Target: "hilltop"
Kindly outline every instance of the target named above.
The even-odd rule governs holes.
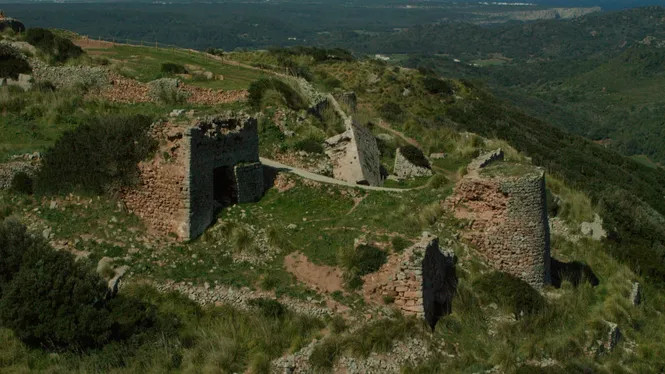
[[[663,336],[665,173],[532,117],[468,79],[441,78],[428,71],[393,66],[373,59],[358,59],[345,50],[303,47],[254,52],[198,51],[96,42],[69,32],[29,29],[25,35],[6,35],[2,44],[4,84],[0,91],[1,125],[0,261],[0,370],[211,372],[446,372],[651,372],[665,369]],[[66,305],[48,302],[53,294],[67,301]]]

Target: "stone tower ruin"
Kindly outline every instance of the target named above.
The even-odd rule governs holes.
[[[164,234],[174,233],[181,241],[199,237],[214,220],[218,210],[231,204],[258,201],[264,192],[263,168],[259,161],[257,121],[247,114],[227,114],[200,120],[193,126],[182,126],[159,123],[153,125],[152,134],[162,145],[155,159],[139,164],[141,183],[137,187],[123,192],[123,198],[129,210],[142,217],[149,227]]]
[[[484,155],[473,161],[469,166],[467,175],[458,182],[454,194],[444,203],[453,210],[456,218],[468,221],[471,225],[463,236],[475,245],[488,264],[497,270],[516,276],[538,289],[551,282],[550,257],[550,237],[546,205],[545,175],[543,169],[528,165],[503,162],[503,152],[499,150]]]
[[[332,162],[334,178],[351,183],[378,186],[383,185],[383,179],[381,174],[380,155],[376,140],[370,129],[357,123],[349,116],[345,121],[346,131],[342,133],[325,140],[324,146],[326,153]]]

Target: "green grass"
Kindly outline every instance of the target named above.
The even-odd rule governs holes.
[[[120,343],[113,343],[101,349],[82,353],[76,352],[51,353],[26,347],[8,330],[0,328],[0,337],[3,343],[0,349],[0,372],[17,372],[40,371],[78,373],[101,372],[132,373],[148,370],[161,373],[174,372],[243,372],[248,369],[256,373],[266,373],[266,364],[289,351],[293,347],[309,341],[326,325],[323,321],[285,311],[278,316],[263,314],[261,310],[241,311],[227,306],[202,308],[185,297],[174,293],[162,294],[146,286],[123,288],[125,295],[135,296],[157,306],[158,313],[171,321],[175,330],[161,332],[160,327],[153,329],[150,335]]]
[[[635,155],[630,157],[633,159],[643,165],[647,166],[651,168],[657,168],[661,167],[661,165],[651,160],[648,156],[644,155]]]
[[[514,176],[520,176],[531,173],[537,172],[536,168],[530,165],[507,162],[496,162],[491,164],[484,168],[480,169],[480,174],[492,177],[497,177],[505,176],[509,177]]]
[[[98,54],[109,59],[118,61],[119,67],[124,74],[143,82],[148,82],[164,76],[161,70],[161,63],[168,62],[183,65],[189,64],[197,66],[216,75],[224,75],[224,80],[209,80],[185,79],[186,84],[209,88],[231,90],[247,89],[252,82],[267,75],[263,72],[242,67],[230,65],[214,59],[204,54],[175,49],[176,50],[148,47],[117,45],[108,49],[90,49],[86,51],[92,55]]]

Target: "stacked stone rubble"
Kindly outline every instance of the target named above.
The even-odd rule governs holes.
[[[426,167],[419,166],[414,164],[405,157],[402,152],[400,147],[396,152],[395,162],[394,167],[394,173],[398,178],[405,179],[409,178],[431,176],[432,172],[430,168]]]
[[[28,160],[24,159],[22,160],[13,160],[7,163],[0,164],[0,190],[4,190],[10,188],[15,175],[19,173],[25,173],[30,176],[34,177],[39,166],[39,159]]]

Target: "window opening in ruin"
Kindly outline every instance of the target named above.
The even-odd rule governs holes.
[[[218,167],[213,170],[213,198],[218,204],[218,209],[220,209],[237,203],[237,186],[234,175],[233,168],[229,167]]]

